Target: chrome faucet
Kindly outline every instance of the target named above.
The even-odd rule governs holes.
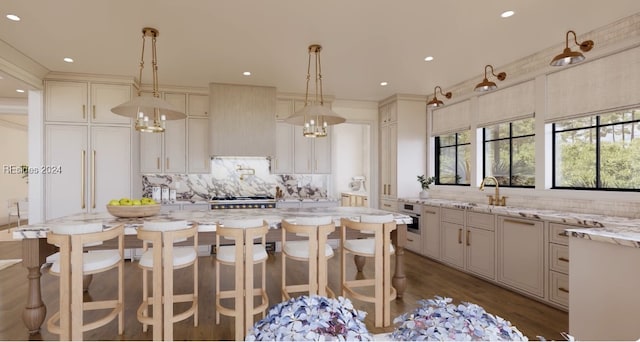
[[[488,176],[483,179],[480,185],[479,189],[480,191],[484,191],[485,182],[487,179],[492,180],[495,184],[495,192],[494,196],[488,195],[489,203],[489,205],[504,206],[506,206],[506,197],[504,196],[500,197],[499,188],[499,184],[498,180],[494,177],[492,176]]]

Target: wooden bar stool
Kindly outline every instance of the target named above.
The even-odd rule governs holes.
[[[143,253],[138,264],[142,271],[143,300],[137,311],[137,318],[143,325],[143,332],[147,331],[149,325],[153,325],[153,340],[173,340],[173,324],[192,316],[194,321],[194,327],[198,327],[198,260],[197,256],[198,236],[198,223],[189,224],[185,221],[163,221],[161,222],[146,222],[137,230],[137,237],[143,241]],[[174,270],[189,267],[193,267],[193,293],[174,294]],[[174,303],[186,303],[192,303],[189,308],[179,313],[174,313]],[[190,238],[192,242],[185,246],[174,246],[174,244],[184,242]],[[152,271],[152,289],[150,295],[148,273]],[[152,316],[148,315],[150,305],[152,309]]]
[[[367,302],[374,303],[375,307],[375,327],[384,327],[391,325],[390,312],[390,302],[395,299],[397,294],[391,283],[391,255],[395,252],[391,240],[391,232],[397,228],[392,215],[362,215],[359,222],[348,219],[341,219],[341,249],[342,253],[341,268],[342,295]],[[373,279],[346,280],[346,270],[347,254],[352,254],[358,256],[374,258],[374,265],[375,275]],[[373,233],[373,238],[350,240],[346,239],[348,228],[365,233]],[[374,296],[365,295],[355,289],[359,288],[373,286]]]
[[[310,295],[317,295],[335,297],[333,291],[328,287],[327,270],[327,260],[334,255],[333,249],[327,242],[327,236],[336,229],[332,217],[327,216],[325,217],[301,217],[290,220],[282,220],[281,224],[282,236],[282,287],[281,289],[283,301],[290,299],[290,293],[306,292]],[[305,284],[287,285],[287,269],[286,265],[287,259],[289,259],[308,262],[308,282]],[[287,240],[287,235],[294,235],[301,236],[308,239],[296,241]]]
[[[83,332],[101,327],[118,317],[118,334],[122,335],[124,331],[124,290],[123,286],[124,272],[124,226],[120,225],[103,231],[103,227],[101,223],[90,224],[58,226],[52,226],[47,236],[48,243],[56,245],[60,248],[59,258],[53,262],[49,272],[60,277],[60,309],[47,321],[47,327],[50,332],[60,335],[60,340],[83,340]],[[118,274],[113,283],[117,288],[117,299],[86,302],[83,299],[83,276],[96,274],[110,270],[116,268]],[[85,248],[99,245],[108,240],[117,240],[117,250],[99,250],[84,252]],[[110,309],[103,317],[86,323],[83,317],[85,311],[102,310]]]
[[[216,275],[216,324],[220,324],[220,314],[235,317],[235,340],[243,340],[249,328],[253,327],[255,314],[261,313],[263,317],[268,306],[268,297],[266,291],[266,261],[268,257],[266,250],[265,238],[269,228],[267,223],[261,219],[238,219],[236,220],[226,220],[216,229],[216,257],[215,261]],[[234,266],[234,290],[221,290],[220,281],[220,273],[222,265]],[[261,263],[261,286],[255,289],[254,280],[254,265]],[[234,299],[234,308],[222,306],[221,299]],[[234,245],[221,245],[221,238],[232,241]],[[254,300],[257,295],[260,299],[260,303],[254,307]],[[254,244],[255,239],[259,239],[260,243]]]

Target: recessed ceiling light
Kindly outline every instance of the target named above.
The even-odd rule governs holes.
[[[509,11],[506,11],[502,13],[501,12],[501,17],[503,18],[507,18],[513,16],[515,12],[511,10],[507,10]]]
[[[68,63],[73,63],[74,61],[73,59],[69,57],[65,57],[63,60]]]
[[[24,93],[26,91],[22,89],[16,89],[16,92],[20,93]]]
[[[4,76],[0,75],[0,79],[3,79],[3,77]]]
[[[428,56],[423,59],[426,61],[431,61],[435,58],[432,56]]]
[[[15,21],[20,21],[21,19],[20,17],[14,14],[7,14],[6,17],[7,18],[10,20]]]
[[[379,84],[382,86],[387,86],[388,84],[388,82],[384,81]]]
[[[243,72],[243,75],[246,76],[250,76],[251,74],[251,72],[247,71]]]

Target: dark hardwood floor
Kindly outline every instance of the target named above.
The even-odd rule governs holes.
[[[542,336],[548,340],[562,340],[561,332],[568,332],[568,314],[541,303],[407,251],[405,258],[408,287],[403,299],[394,301],[392,307],[392,318],[417,307],[417,301],[438,295],[453,298],[454,302],[466,301],[478,304],[491,313],[509,320],[529,338],[535,340],[537,336]],[[199,326],[194,328],[192,318],[175,324],[174,335],[175,340],[233,340],[233,321],[231,317],[221,316],[221,325],[215,325],[214,284],[213,256],[199,258]],[[26,300],[26,269],[19,264],[0,271],[0,340],[57,340],[58,336],[47,331],[45,322],[39,334],[29,335],[22,322],[21,316]],[[136,318],[136,312],[141,296],[141,272],[135,263],[127,262],[125,277],[125,334],[118,337],[116,322],[84,334],[84,340],[152,340],[151,328],[145,334]],[[280,302],[280,280],[281,274],[280,255],[270,256],[267,267],[267,284],[271,306]],[[58,278],[43,270],[42,283],[43,299],[47,307],[47,319],[58,310]],[[113,274],[96,275],[85,299],[97,299],[113,295],[115,289],[111,286]],[[20,244],[15,242],[0,243],[0,259],[21,258]],[[382,329],[373,328],[372,305],[354,301],[356,308],[370,312],[365,321],[372,333],[392,331],[393,327]],[[330,260],[330,285],[337,293],[339,277],[339,255]],[[290,265],[297,268],[287,273],[301,279],[307,274],[304,266]],[[188,271],[176,273],[176,279],[189,279]],[[370,261],[364,271],[365,276],[372,273]],[[222,271],[226,280],[232,277],[230,272]],[[349,262],[351,274],[355,275],[353,262]],[[176,291],[180,291],[181,286],[179,280],[176,284]],[[184,287],[185,291],[189,288],[188,282]]]

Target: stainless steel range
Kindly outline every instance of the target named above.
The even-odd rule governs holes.
[[[224,197],[212,197],[210,201],[210,207],[212,210],[225,209],[255,209],[276,208],[276,203],[275,198],[270,196],[248,196],[244,197],[236,196],[228,196]]]

